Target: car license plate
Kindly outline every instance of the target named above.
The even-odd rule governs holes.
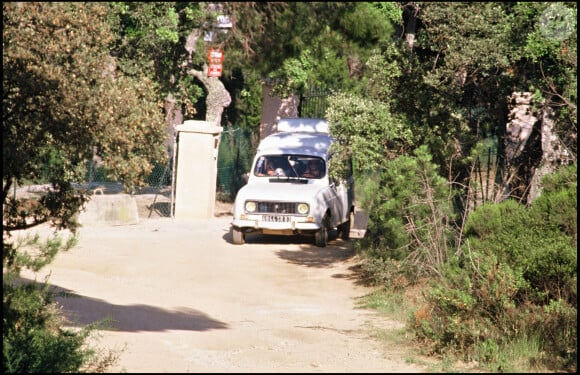
[[[264,215],[263,218],[264,221],[271,222],[289,222],[291,221],[291,217],[290,216],[276,215]]]

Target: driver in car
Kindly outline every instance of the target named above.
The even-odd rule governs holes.
[[[319,168],[319,163],[315,160],[309,160],[306,168],[302,175],[302,177],[311,178],[320,178],[321,176],[321,172]]]

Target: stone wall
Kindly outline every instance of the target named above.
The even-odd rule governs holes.
[[[276,124],[280,118],[294,118],[298,117],[298,108],[299,100],[296,95],[285,99],[282,99],[272,94],[273,85],[270,83],[265,83],[263,86],[262,116],[260,124],[260,140],[273,133],[277,132]]]

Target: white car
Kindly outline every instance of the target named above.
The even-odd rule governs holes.
[[[278,132],[264,138],[259,144],[246,185],[239,190],[235,200],[231,225],[232,240],[234,244],[244,244],[248,233],[257,233],[283,235],[312,234],[316,246],[325,247],[328,242],[328,231],[336,227],[342,239],[349,239],[351,225],[354,219],[354,197],[352,176],[345,181],[330,178],[328,172],[329,148],[333,140],[328,131],[328,123],[321,119],[292,118],[278,121]]]

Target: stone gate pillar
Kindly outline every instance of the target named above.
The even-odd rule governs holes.
[[[263,86],[263,96],[262,111],[260,127],[260,140],[273,133],[277,132],[277,123],[280,118],[294,118],[298,117],[298,105],[299,101],[298,96],[294,94],[288,98],[280,98],[272,93],[273,88],[273,84],[266,82]]]
[[[174,219],[199,219],[212,218],[214,214],[216,195],[217,167],[217,160],[221,135],[223,128],[205,121],[188,120],[182,124],[176,126],[177,136],[177,153],[175,183],[175,196]]]

